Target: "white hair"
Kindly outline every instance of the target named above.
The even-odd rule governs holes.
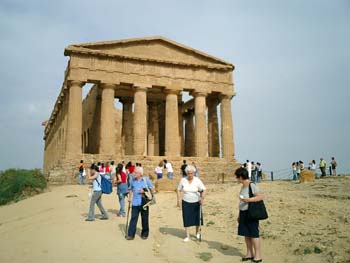
[[[195,168],[193,165],[187,165],[185,169],[186,174],[191,171],[194,172],[195,172],[196,169]]]
[[[141,167],[137,166],[137,168],[136,166],[134,172],[136,172],[136,171],[140,173],[142,177],[143,173],[143,167]]]

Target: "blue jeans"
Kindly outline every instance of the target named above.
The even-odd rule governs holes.
[[[148,207],[145,209],[142,208],[142,206],[132,206],[132,213],[130,222],[128,230],[128,236],[133,237],[135,236],[138,219],[139,214],[141,213],[142,228],[141,235],[141,236],[146,237],[148,237],[149,233],[149,207]]]
[[[157,173],[157,179],[161,179],[163,176],[163,174],[161,173]]]
[[[87,184],[86,183],[86,176],[83,176],[83,172],[79,172],[78,177],[78,184],[83,185]]]
[[[293,170],[293,180],[296,181],[297,179],[297,171]]]
[[[128,194],[128,189],[127,184],[123,183],[117,186],[117,194],[119,201],[120,207],[119,214],[123,216],[125,216],[126,212],[125,211],[125,198]]]
[[[173,172],[168,172],[167,175],[168,179],[173,179]]]
[[[101,213],[103,218],[108,218],[108,215],[103,206],[101,201],[102,193],[101,191],[94,191],[92,197],[91,196],[90,207],[88,217],[90,219],[95,219],[94,212],[95,205],[96,203]]]

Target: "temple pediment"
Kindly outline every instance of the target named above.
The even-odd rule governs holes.
[[[228,69],[232,70],[234,66],[227,62],[194,49],[183,45],[163,37],[150,37],[148,38],[140,38],[115,41],[89,43],[72,45],[68,46],[65,50],[65,55],[69,56],[73,54],[86,54],[100,56],[104,56],[121,58],[156,62],[161,63],[166,63],[184,65],[190,65],[194,66],[197,65],[212,68]]]

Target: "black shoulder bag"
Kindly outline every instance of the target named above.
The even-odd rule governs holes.
[[[251,220],[264,220],[268,218],[268,215],[263,200],[256,202],[249,202],[248,205],[248,218]],[[249,197],[254,197],[253,193],[252,192],[251,186],[249,183]]]

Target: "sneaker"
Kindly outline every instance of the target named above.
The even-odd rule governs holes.
[[[196,234],[196,239],[199,240],[201,238],[201,234],[199,233]]]
[[[146,236],[142,236],[140,237],[144,240],[147,240],[148,237]]]
[[[108,220],[108,217],[103,217],[101,218],[99,219],[101,220]]]
[[[127,236],[126,239],[127,240],[133,240],[135,238],[131,236]]]
[[[95,221],[95,219],[87,218],[86,217],[85,221]]]
[[[190,240],[189,237],[187,237],[183,239],[183,242],[188,242]]]

